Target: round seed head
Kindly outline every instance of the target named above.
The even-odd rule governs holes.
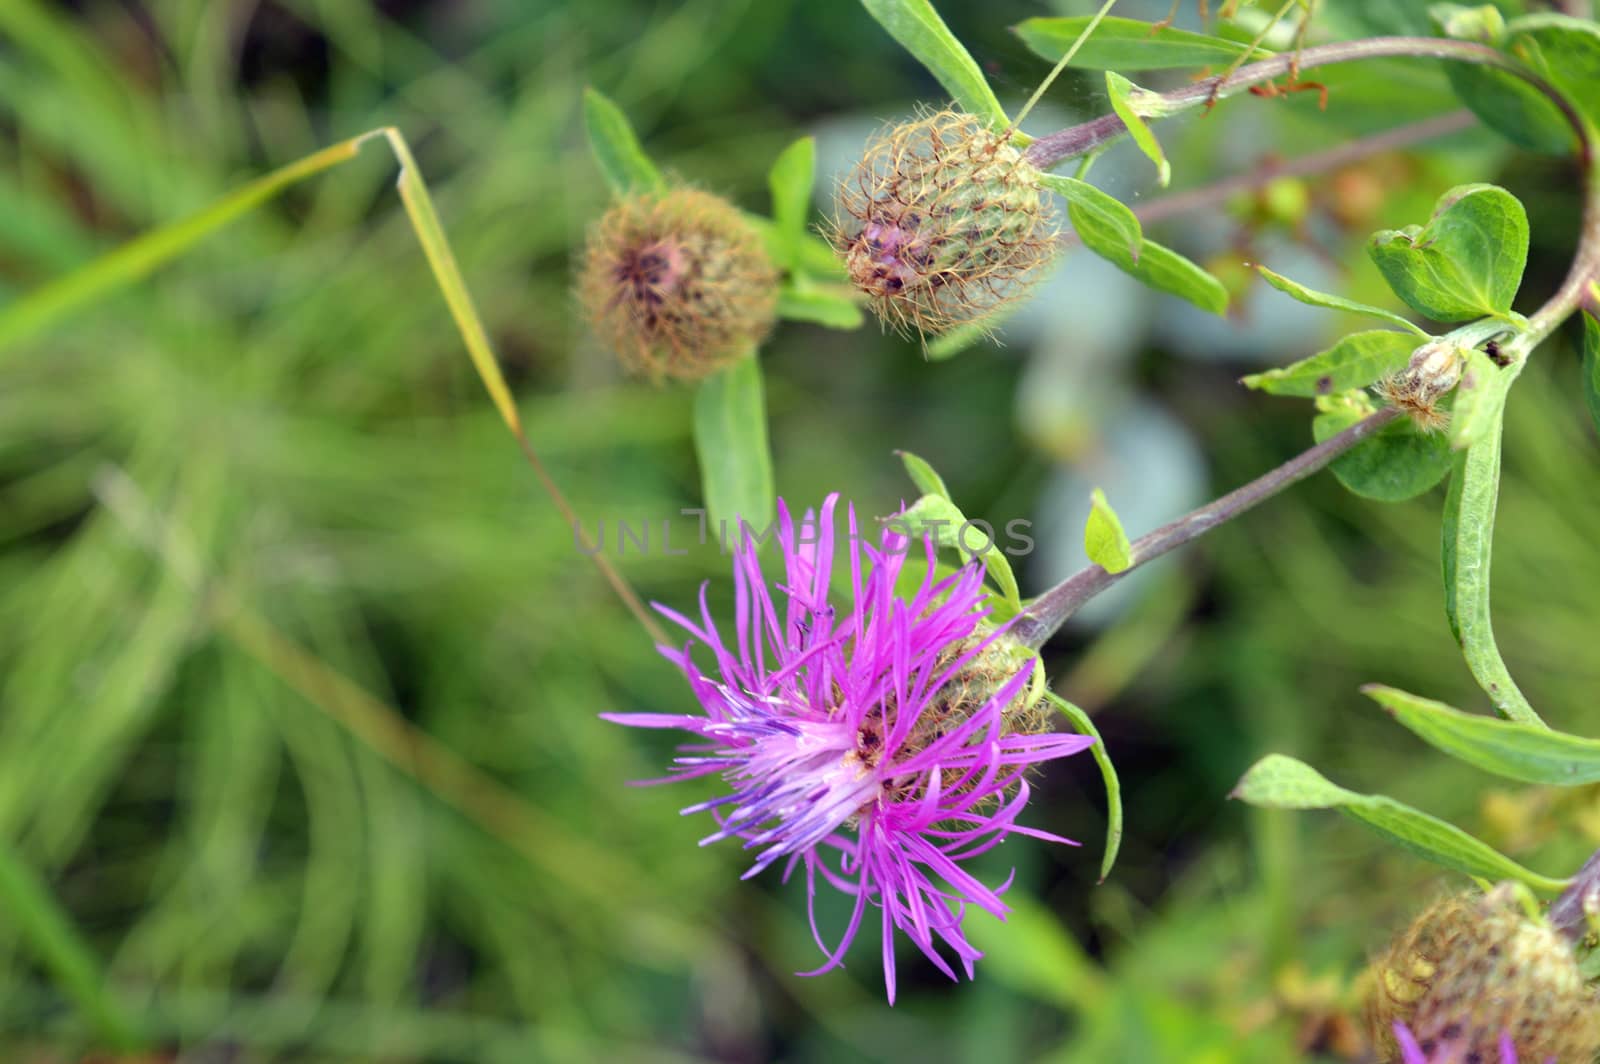
[[[1042,277],[1058,246],[1054,204],[1040,181],[1041,174],[998,134],[972,115],[943,111],[887,129],[869,144],[863,158],[837,188],[837,212],[830,240],[845,262],[848,275],[880,319],[902,333],[936,335],[962,324],[984,320],[1014,301]]]
[[[778,277],[760,236],[731,203],[696,189],[678,188],[666,192],[632,195],[618,199],[589,232],[578,292],[593,330],[630,371],[653,378],[700,379],[736,361],[767,336],[775,317]]]
[[[1590,1062],[1600,1050],[1600,1000],[1585,984],[1570,944],[1544,921],[1529,917],[1512,885],[1503,884],[1487,894],[1450,897],[1431,907],[1395,942],[1378,964],[1368,1019],[1381,1061],[1399,1060],[1399,1048],[1392,1032],[1396,1022],[1406,1024],[1423,1051],[1467,1064],[1499,1064],[1502,1039],[1508,1036],[1522,1062]]]

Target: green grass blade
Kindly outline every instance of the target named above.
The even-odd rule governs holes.
[[[34,870],[12,849],[9,840],[0,837],[0,899],[7,918],[35,950],[42,964],[52,975],[57,985],[68,993],[107,1044],[124,1052],[138,1047],[140,1040],[134,1021],[111,996],[106,985],[100,961]]]
[[[368,133],[330,147],[258,178],[199,212],[173,224],[150,231],[65,276],[36,289],[0,310],[0,350],[40,331],[72,311],[108,293],[135,282],[293,184],[354,158]]]

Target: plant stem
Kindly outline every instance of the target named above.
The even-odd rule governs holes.
[[[1473,42],[1421,37],[1381,37],[1328,44],[1276,56],[1243,66],[1233,74],[1213,77],[1160,95],[1160,103],[1148,108],[1151,116],[1163,115],[1213,102],[1295,70],[1365,59],[1401,57],[1435,58],[1499,67],[1525,80],[1549,97],[1577,130],[1583,128],[1582,120],[1558,91],[1493,48]],[[1127,127],[1114,112],[1036,140],[1023,153],[1026,160],[1043,171],[1063,161],[1089,152],[1127,133]],[[1581,150],[1587,166],[1590,147],[1580,134]]]
[[[1144,564],[1220,526],[1317,471],[1373,435],[1401,415],[1397,408],[1385,408],[1245,485],[1133,541],[1133,566],[1116,575],[1093,563],[1035,599],[1012,624],[1009,635],[1022,645],[1037,650],[1086,602]]]
[[[1233,175],[1199,187],[1154,198],[1132,208],[1141,223],[1150,223],[1224,204],[1239,194],[1254,191],[1279,178],[1308,176],[1322,173],[1385,153],[1471,128],[1477,121],[1471,112],[1463,109],[1406,124],[1326,149],[1285,160],[1266,159],[1250,172]]]

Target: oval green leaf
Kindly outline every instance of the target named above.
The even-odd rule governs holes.
[[[1106,844],[1100,874],[1101,883],[1107,878],[1116,860],[1124,830],[1124,821],[1119,779],[1103,739],[1087,713],[1047,688],[1045,698],[1069,719],[1076,733],[1092,737],[1095,741],[1089,750],[1101,773],[1108,803]]]
[[[1132,546],[1117,515],[1108,502],[1102,490],[1096,487],[1092,494],[1092,503],[1085,530],[1085,548],[1089,560],[1113,574],[1123,572],[1133,566],[1134,558]]]
[[[1230,63],[1249,52],[1245,44],[1218,37],[1213,37],[1129,18],[1105,17],[1092,35],[1083,43],[1070,66],[1086,69],[1113,70],[1147,70],[1192,67]],[[1058,61],[1091,23],[1092,16],[1032,17],[1014,27],[1014,31],[1036,55],[1052,62]],[[1263,58],[1272,54],[1258,47],[1256,57]]]
[[[930,463],[910,451],[897,451],[901,459],[909,477],[921,492],[949,499],[950,494],[945,483]]]
[[[1564,94],[1569,103],[1581,111],[1591,124],[1600,129],[1600,25],[1588,20],[1547,12],[1517,18],[1508,25],[1504,50],[1522,61]],[[1571,126],[1564,122],[1569,147],[1573,144]]]
[[[1246,376],[1240,380],[1247,387],[1276,395],[1309,398],[1337,393],[1367,386],[1406,367],[1419,341],[1411,335],[1390,330],[1373,330],[1349,334],[1328,350],[1285,367]]]
[[[1272,754],[1261,759],[1245,775],[1230,796],[1259,807],[1296,810],[1335,809],[1358,820],[1404,849],[1434,863],[1468,875],[1493,880],[1514,879],[1537,891],[1556,895],[1565,887],[1566,881],[1537,874],[1501,854],[1459,828],[1385,796],[1360,794],[1336,785],[1308,765],[1284,755]]]
[[[733,365],[702,381],[695,396],[693,415],[694,440],[700,466],[706,510],[712,523],[726,522],[725,528],[738,530],[740,520],[761,531],[774,519],[775,507],[772,461],[769,449],[763,383],[759,361],[753,351]]]
[[[1422,433],[1408,419],[1402,418],[1387,425],[1377,433],[1334,461],[1330,468],[1338,480],[1353,493],[1376,501],[1399,502],[1418,496],[1436,486],[1450,470],[1452,458],[1445,436],[1435,433]],[[1366,413],[1353,408],[1341,408],[1317,416],[1313,422],[1313,436],[1319,444],[1362,420]]]
[[[951,32],[928,0],[861,0],[865,10],[929,71],[964,110],[986,121],[997,130],[1009,127],[1009,119],[975,60]]]
[[[1497,776],[1529,783],[1571,787],[1600,781],[1600,741],[1561,733],[1544,727],[1472,714],[1388,686],[1368,684],[1360,689],[1389,712],[1400,724],[1440,751]]]
[[[1441,197],[1427,226],[1377,232],[1368,243],[1369,254],[1395,293],[1417,312],[1440,322],[1464,321],[1486,316],[1507,317],[1525,267],[1528,245],[1528,226],[1525,209],[1513,195],[1494,185],[1477,184],[1452,188]]]
[[[1498,649],[1493,632],[1490,613],[1490,577],[1493,529],[1497,506],[1502,422],[1495,420],[1488,432],[1468,449],[1457,454],[1443,513],[1441,550],[1447,618],[1470,671],[1503,717],[1535,725],[1544,725],[1511,676]]]
[[[623,112],[610,99],[591,87],[585,89],[584,100],[585,124],[591,149],[604,178],[614,194],[621,195],[633,191],[660,189],[665,183],[659,171],[645,154],[637,137]]]
[[[1359,314],[1383,320],[1399,326],[1424,339],[1430,335],[1414,323],[1396,313],[1331,294],[1316,291],[1280,275],[1262,265],[1255,265],[1256,271],[1269,285],[1304,304]]]
[[[802,137],[780,153],[769,171],[768,180],[772,203],[775,241],[779,252],[775,257],[779,265],[792,271],[798,269],[815,180],[815,138]]]

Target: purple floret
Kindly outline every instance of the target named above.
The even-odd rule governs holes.
[[[980,953],[962,933],[970,905],[1003,919],[1009,910],[1000,897],[1011,880],[990,888],[964,869],[963,863],[1016,833],[1073,845],[1072,841],[1015,823],[1031,793],[1024,774],[1034,764],[1083,751],[1093,740],[1070,733],[1011,733],[1006,712],[1029,688],[1032,663],[1021,664],[988,700],[953,715],[938,696],[947,683],[989,651],[998,633],[980,627],[986,616],[982,566],[977,561],[939,579],[931,539],[909,560],[904,537],[886,529],[875,547],[861,540],[853,507],[848,513],[849,607],[839,611],[829,603],[837,550],[832,524],[838,496],[828,496],[818,517],[808,512],[797,529],[780,500],[777,535],[785,567],[784,583],[768,585],[749,536],[735,555],[734,645],[726,643],[710,615],[702,587],[699,622],[658,605],[657,609],[693,637],[683,648],[661,647],[660,652],[682,669],[705,715],[603,714],[606,719],[629,726],[685,729],[705,742],[683,748],[666,781],[720,774],[731,791],[683,810],[711,813],[719,825],[701,844],[739,837],[754,855],[745,879],[782,860],[785,881],[798,866],[804,869],[813,935],[827,960],[807,976],[837,968],[861,928],[869,904],[879,909],[888,1000],[895,998],[894,930],[909,937],[942,973],[959,978],[935,942],[954,952],[969,980]],[[815,902],[819,880],[856,899],[848,925],[831,946],[816,925]],[[909,599],[894,594],[905,565],[924,566],[926,573]],[[690,656],[695,642],[708,648],[715,667],[704,671]]]

